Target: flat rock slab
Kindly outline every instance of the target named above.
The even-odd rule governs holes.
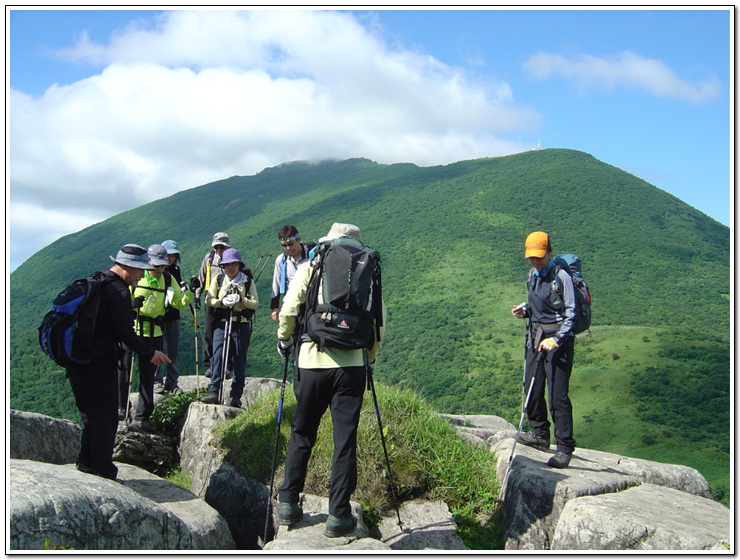
[[[76,550],[191,550],[195,548],[193,534],[187,524],[168,510],[115,481],[80,472],[72,465],[56,465],[25,460],[10,459],[9,476],[8,508],[10,523],[9,547],[13,550],[41,550],[46,546],[45,539],[49,538],[49,547],[70,547]]]
[[[210,551],[219,550],[233,550],[235,546],[228,525],[223,517],[213,508],[190,491],[137,467],[118,463],[118,479],[125,487],[129,488],[138,494],[151,500],[160,506],[170,511],[189,526],[193,532],[193,549]]]
[[[309,495],[302,495],[302,506],[304,514],[302,520],[290,527],[283,526],[275,525],[278,527],[275,539],[265,545],[263,550],[290,550],[294,551],[329,550],[390,550],[388,546],[375,539],[368,538],[369,532],[363,519],[361,506],[355,502],[350,502],[352,509],[352,514],[357,523],[354,533],[343,537],[331,538],[324,536],[325,524],[328,517],[328,498]]]
[[[469,550],[456,533],[456,525],[448,507],[443,501],[433,501],[417,499],[409,502],[404,502],[399,509],[401,523],[399,527],[398,516],[395,510],[388,512],[383,518],[380,524],[381,541],[389,545],[392,550]]]
[[[548,453],[519,444],[516,449],[504,495],[504,514],[506,526],[506,550],[543,550],[552,548],[555,528],[566,504],[575,498],[615,493],[645,484],[653,484],[685,493],[688,499],[695,497],[710,499],[711,495],[708,484],[698,471],[689,467],[641,460],[604,452],[586,449],[576,449],[569,467],[565,469],[554,469],[545,464],[555,451],[554,445]],[[503,480],[509,460],[513,439],[504,439],[492,446],[491,451],[497,456],[499,480]]]
[[[552,545],[553,550],[727,550],[723,543],[729,544],[731,531],[729,512],[725,506],[711,500],[676,490],[652,484],[643,484],[620,493],[580,497],[569,501],[564,507],[555,529]]]

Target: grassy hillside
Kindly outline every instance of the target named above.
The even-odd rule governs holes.
[[[574,252],[581,256],[593,297],[594,335],[578,340],[573,378],[577,441],[583,446],[691,465],[704,473],[720,495],[729,485],[729,336],[730,328],[729,229],[646,182],[581,152],[553,149],[424,168],[409,164],[381,165],[362,159],[315,164],[293,163],[267,169],[255,176],[231,178],[184,191],[124,213],[57,241],[31,257],[11,275],[11,407],[78,419],[64,376],[38,350],[34,331],[57,291],[72,279],[111,265],[107,257],[126,241],[145,245],[175,238],[183,253],[183,273],[194,274],[216,231],[226,231],[251,267],[262,254],[279,254],[276,232],[285,223],[295,223],[306,240],[321,238],[334,221],[352,222],[360,226],[365,241],[382,253],[384,292],[389,315],[387,341],[375,372],[380,381],[415,389],[441,410],[458,413],[496,414],[518,422],[521,385],[523,324],[510,316],[510,306],[525,299],[523,240],[535,228],[550,231],[555,252]],[[280,377],[280,361],[274,351],[275,326],[268,311],[270,264],[257,283],[260,302],[249,359],[248,375]],[[192,315],[184,311],[181,363],[183,374],[194,371]]]

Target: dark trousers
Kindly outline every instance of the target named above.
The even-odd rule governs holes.
[[[233,356],[233,367],[234,377],[231,385],[230,398],[236,400],[241,398],[245,382],[246,357],[251,338],[251,325],[248,321],[240,322],[232,322],[231,334],[228,353],[225,363],[223,359],[225,339],[225,330],[227,321],[221,320],[214,323],[213,338],[213,355],[211,363],[212,368],[211,381],[209,388],[209,393],[218,395],[225,378],[225,366],[229,363],[228,356]]]
[[[285,462],[285,480],[279,491],[279,502],[297,503],[304,486],[309,458],[316,440],[320,419],[328,407],[332,415],[334,448],[329,499],[329,513],[334,516],[344,518],[351,516],[350,499],[357,482],[357,462],[356,458],[357,430],[365,386],[365,367],[349,367],[330,369],[299,369],[299,377],[294,386],[297,403],[291,426],[291,435]]]
[[[204,354],[203,364],[206,369],[210,367],[212,368],[213,346],[213,335],[215,319],[215,310],[212,306],[204,305],[203,334],[204,342],[204,346],[203,350]]]
[[[154,397],[153,388],[155,375],[158,367],[149,361],[139,359],[139,395],[137,409],[133,420],[140,422],[149,419],[154,409]],[[163,336],[156,337],[141,337],[141,340],[150,348],[161,351],[163,342]]]
[[[112,479],[116,478],[118,470],[112,460],[115,437],[118,423],[117,407],[118,401],[118,389],[116,360],[114,356],[95,358],[89,365],[67,369],[75,401],[81,416],[81,439],[77,465],[81,470]]]
[[[546,353],[544,360],[537,361],[538,352],[528,346],[526,354],[526,365],[524,387],[528,389],[531,376],[536,376],[526,413],[534,434],[549,440],[550,436],[550,423],[548,419],[548,401],[550,414],[554,427],[554,433],[558,450],[570,454],[575,448],[576,442],[573,438],[573,427],[572,406],[569,396],[569,381],[572,369],[573,359],[574,337],[567,337],[556,350]],[[547,403],[545,397],[545,386],[548,390]]]
[[[177,365],[177,361],[179,350],[181,331],[181,321],[179,318],[168,321],[164,321],[162,329],[163,330],[164,350],[165,354],[170,358],[171,363],[161,365],[157,367],[155,381],[163,385],[166,390],[171,390],[178,386],[179,372]]]

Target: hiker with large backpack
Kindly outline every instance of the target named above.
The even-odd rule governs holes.
[[[252,317],[258,306],[258,299],[256,287],[239,251],[233,248],[229,248],[222,252],[220,265],[223,270],[210,284],[206,299],[207,306],[214,312],[212,371],[208,394],[199,400],[207,404],[222,404],[223,390],[228,365],[229,349],[233,348],[233,376],[228,405],[234,407],[241,407],[241,398],[245,383],[246,357],[250,342],[252,330]]]
[[[519,436],[520,443],[545,451],[550,450],[550,423],[548,419],[548,402],[557,446],[556,453],[549,458],[547,465],[556,468],[564,468],[569,465],[576,443],[573,437],[573,425],[572,406],[569,396],[569,381],[572,369],[575,334],[579,331],[576,326],[579,315],[578,297],[570,271],[559,258],[552,258],[553,251],[549,235],[545,232],[537,231],[530,234],[525,240],[525,256],[533,266],[527,277],[528,300],[526,304],[514,305],[511,313],[516,317],[529,320],[526,331],[524,387],[529,387],[532,377],[534,382],[525,406],[532,433],[524,433]],[[545,398],[545,386],[548,390],[547,402]]]
[[[136,244],[126,244],[118,251],[116,257],[109,257],[115,264],[108,270],[96,273],[82,282],[94,291],[86,299],[96,299],[85,304],[96,313],[87,316],[75,329],[91,331],[92,335],[88,343],[86,363],[64,365],[81,417],[81,443],[76,467],[80,471],[115,480],[118,470],[112,460],[115,437],[118,425],[117,407],[118,403],[117,357],[123,343],[137,353],[140,361],[150,363],[153,368],[168,361],[167,355],[144,344],[134,330],[133,314],[129,287],[137,284],[145,270],[154,268],[149,264],[146,250]],[[64,291],[57,299],[63,298]]]
[[[211,251],[205,254],[198,272],[198,281],[199,285],[196,289],[193,304],[196,309],[201,309],[201,296],[208,293],[211,283],[222,271],[220,267],[221,256],[225,250],[231,247],[228,234],[224,232],[218,232],[213,235]],[[202,332],[204,341],[203,350],[203,364],[205,368],[205,376],[210,378],[212,369],[212,356],[214,313],[213,307],[205,305],[203,316],[203,328]]]
[[[276,258],[274,266],[271,293],[271,317],[275,322],[279,322],[280,298],[284,296],[299,265],[309,260],[309,253],[316,243],[302,243],[300,234],[294,225],[283,225],[278,232],[278,239],[283,249],[283,253]]]
[[[163,317],[168,306],[181,309],[189,305],[193,297],[192,292],[180,286],[174,278],[164,270],[169,264],[166,248],[159,244],[150,245],[147,252],[152,270],[146,270],[143,277],[132,290],[133,306],[137,309],[136,322],[136,330],[142,342],[152,349],[161,351],[163,347]],[[148,362],[139,360],[139,395],[137,408],[129,427],[135,431],[154,432],[154,428],[148,421],[154,409],[154,384],[157,367]]]
[[[374,361],[379,350],[383,332],[384,312],[380,283],[380,255],[362,243],[359,229],[354,224],[334,223],[326,237],[320,239],[311,260],[298,268],[287,292],[279,315],[278,352],[283,359],[292,351],[294,359],[294,387],[296,406],[291,425],[291,434],[285,462],[285,478],[278,495],[278,523],[291,526],[303,518],[300,496],[305,482],[307,465],[315,442],[321,418],[328,407],[332,413],[334,450],[329,498],[329,513],[324,534],[329,537],[337,537],[353,533],[356,523],[351,513],[350,498],[356,486],[357,478],[356,440],[358,423],[366,384],[367,364]],[[299,322],[302,326],[301,333],[295,332]]]
[[[154,393],[177,394],[182,392],[178,385],[179,373],[177,362],[179,351],[181,324],[180,308],[168,305],[163,317],[163,327],[162,325],[164,347],[171,362],[166,367],[158,368],[155,376]],[[200,286],[197,277],[193,276],[187,284],[182,279],[182,275],[179,265],[181,255],[177,243],[173,240],[165,240],[161,244],[166,250],[169,263],[165,270],[175,281],[183,292],[189,289],[191,294]]]

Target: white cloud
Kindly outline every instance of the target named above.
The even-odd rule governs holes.
[[[52,86],[39,99],[11,89],[8,98],[9,161],[11,240],[21,233],[36,251],[56,237],[90,225],[84,220],[66,220],[65,216],[83,213],[95,221],[178,191],[234,175],[247,175],[286,161],[306,159],[367,157],[383,163],[412,162],[422,166],[518,152],[530,148],[505,135],[533,134],[540,118],[533,110],[517,105],[506,82],[482,85],[469,80],[464,73],[424,54],[389,48],[375,28],[361,26],[351,14],[305,10],[277,11],[203,11],[165,12],[152,28],[136,22],[112,37],[108,45],[93,44],[84,33],[74,47],[56,53],[67,61],[95,63],[105,68],[99,73],[68,85]],[[34,228],[23,227],[27,220],[43,215],[50,218]],[[11,263],[29,256],[12,253],[17,245],[11,242]]]
[[[649,59],[630,52],[623,52],[615,56],[604,58],[586,55],[570,59],[560,55],[545,53],[538,53],[529,58],[524,64],[524,69],[536,79],[543,80],[557,75],[574,80],[582,89],[599,88],[613,89],[622,87],[643,89],[658,97],[679,99],[695,103],[699,103],[715,98],[720,94],[721,84],[715,76],[702,83],[694,84],[679,78],[673,70],[660,60]]]

